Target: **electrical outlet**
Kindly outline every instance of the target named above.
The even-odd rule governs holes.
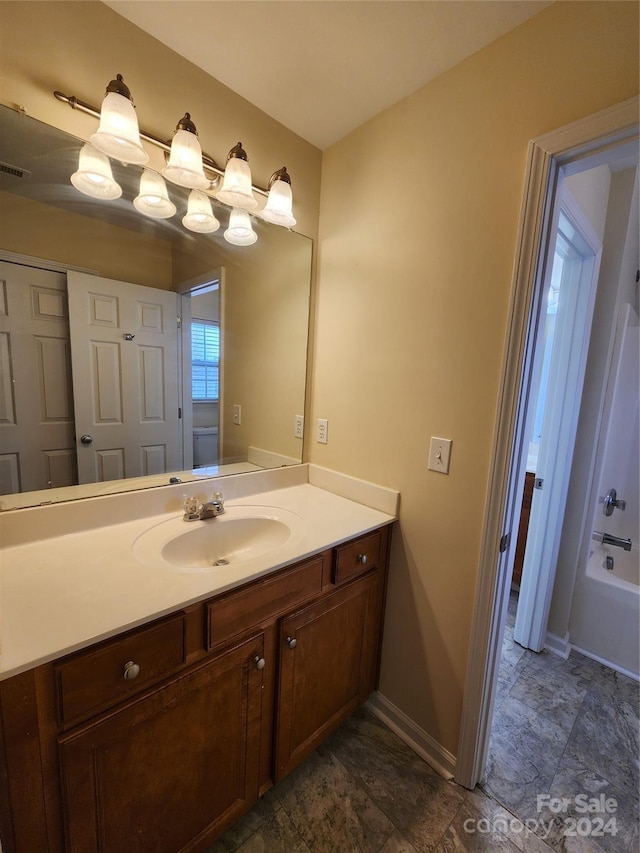
[[[233,416],[232,420],[234,425],[241,425],[241,405],[237,404],[233,404]]]
[[[317,420],[317,443],[327,444],[328,436],[328,420],[319,418]]]
[[[430,447],[428,469],[439,472],[448,475],[449,469],[452,440],[436,437],[432,437]]]
[[[295,415],[294,420],[294,437],[299,438],[303,438],[304,428],[304,417],[301,415]]]

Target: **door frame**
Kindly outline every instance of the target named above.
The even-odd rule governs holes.
[[[455,780],[466,788],[474,788],[482,776],[486,762],[515,547],[515,537],[510,534],[517,529],[524,473],[518,464],[524,451],[527,399],[530,391],[535,340],[535,323],[542,294],[546,256],[545,247],[552,219],[554,203],[562,170],[566,174],[583,170],[587,158],[593,166],[613,147],[626,143],[637,146],[639,98],[629,100],[530,141],[519,225],[510,305],[484,518],[478,580],[470,639]]]
[[[547,249],[547,265],[543,288],[543,296],[548,290],[563,216],[577,234],[576,247],[580,259],[578,268],[573,266],[569,276],[575,280],[565,296],[573,301],[565,306],[554,336],[553,358],[559,357],[558,369],[550,376],[539,451],[539,466],[536,471],[536,489],[533,496],[514,634],[514,639],[522,646],[538,652],[544,647],[555,577],[578,422],[602,252],[602,242],[565,187],[561,186],[556,201]],[[540,354],[536,351],[533,368],[536,378],[532,391],[538,391]],[[544,325],[545,313],[543,309],[537,320],[536,340],[540,338]]]

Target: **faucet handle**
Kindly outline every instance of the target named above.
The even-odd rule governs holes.
[[[199,513],[199,502],[197,498],[193,497],[185,497],[183,506],[185,519],[190,519],[197,518]]]
[[[224,513],[224,497],[221,491],[217,491],[213,493],[211,498],[211,502],[216,509],[216,514],[220,515],[220,514]]]

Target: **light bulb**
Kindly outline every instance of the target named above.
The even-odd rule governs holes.
[[[246,246],[254,244],[258,239],[257,234],[253,231],[249,215],[246,211],[235,208],[231,210],[229,227],[224,233],[224,237],[229,243],[240,246]]]
[[[150,217],[160,219],[169,218],[176,213],[176,206],[169,198],[165,182],[159,174],[149,170],[144,170],[140,180],[139,195],[132,201],[137,211]]]
[[[211,201],[207,195],[198,190],[192,190],[189,195],[187,214],[183,217],[182,222],[185,227],[192,231],[202,233],[213,233],[219,229],[220,223],[213,214],[212,210]]]
[[[100,199],[111,200],[119,198],[122,194],[122,189],[113,178],[111,167],[108,157],[99,151],[91,143],[86,143],[80,151],[78,170],[70,176],[71,182],[76,189],[89,196]]]
[[[172,141],[169,161],[167,165],[162,171],[163,176],[171,182],[187,188],[202,189],[208,188],[210,183],[203,171],[202,153],[195,126],[191,121],[189,112],[179,122]]]
[[[145,164],[150,158],[141,144],[137,118],[128,87],[124,83],[121,75],[117,75],[116,79],[109,83],[101,108],[99,130],[90,137],[90,141],[97,149],[111,157],[125,163]]]
[[[219,200],[233,207],[245,209],[253,209],[257,207],[258,203],[252,192],[252,182],[250,168],[247,160],[247,156],[240,142],[229,152],[222,187],[216,195]]]
[[[271,177],[269,193],[265,208],[259,212],[260,217],[270,222],[286,227],[292,227],[297,223],[292,214],[292,193],[290,179],[285,166]]]

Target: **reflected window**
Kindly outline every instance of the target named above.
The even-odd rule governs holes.
[[[220,331],[218,322],[202,320],[193,320],[191,324],[192,374],[192,401],[218,401],[219,395],[219,364],[220,342]]]

